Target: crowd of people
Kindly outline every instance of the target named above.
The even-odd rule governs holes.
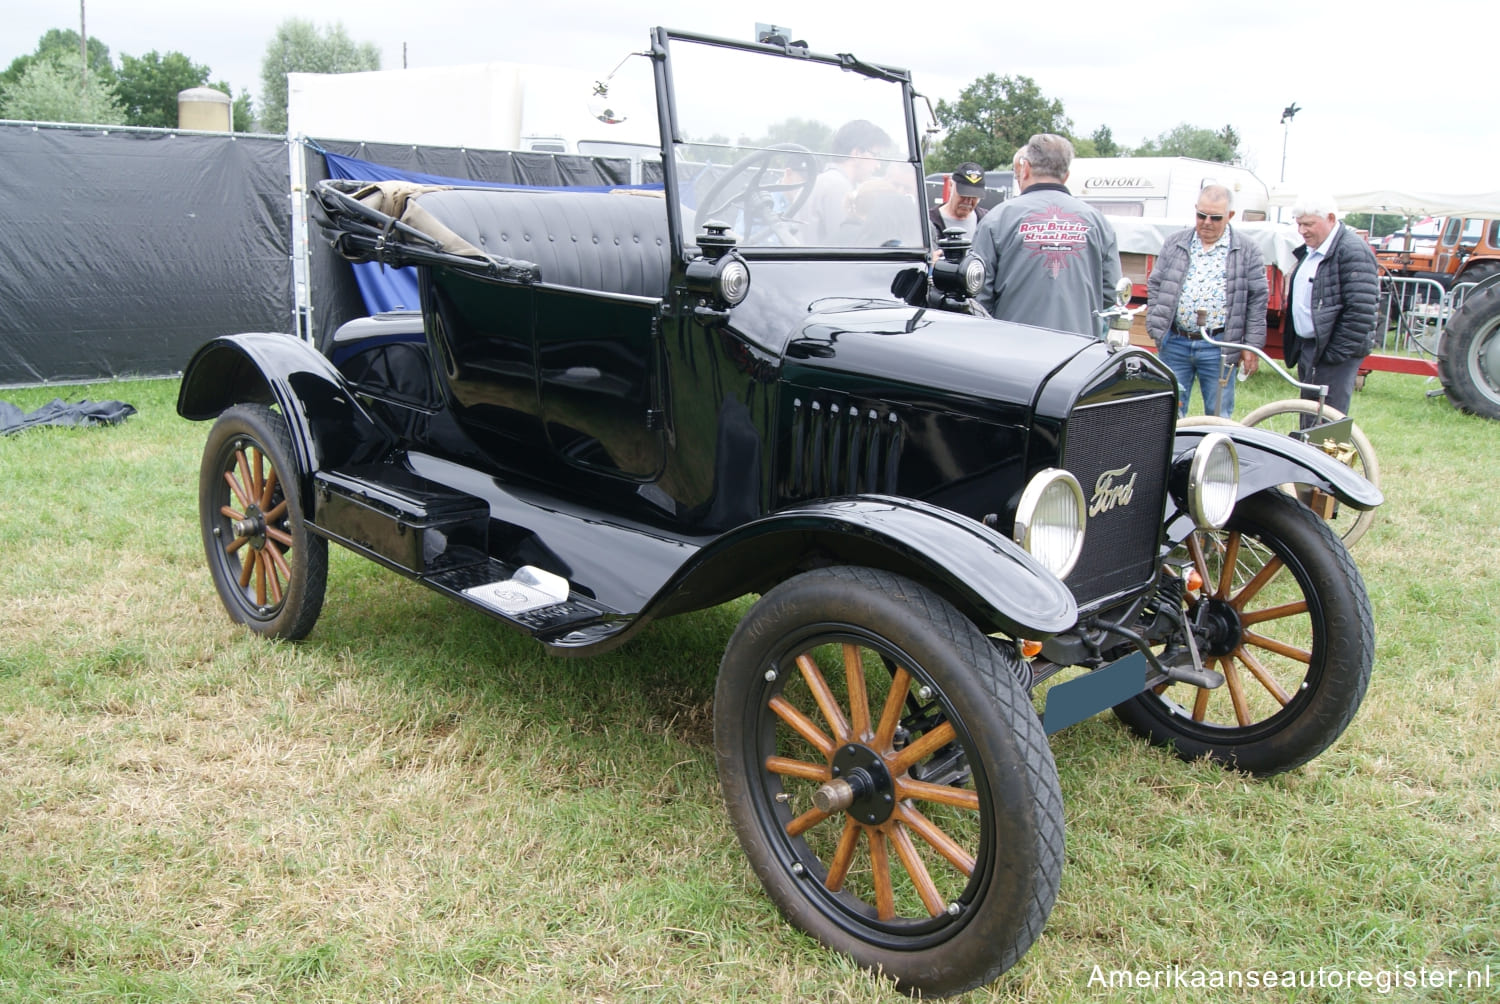
[[[1069,140],[1056,134],[1037,134],[1015,154],[1013,165],[1019,194],[974,219],[972,248],[987,270],[978,302],[995,318],[1084,334],[1100,334],[1099,314],[1110,303],[1122,270],[1114,229],[1105,215],[1072,195],[1066,185],[1073,154]],[[1195,386],[1205,414],[1231,418],[1238,373],[1254,374],[1266,342],[1269,292],[1264,258],[1256,246],[1233,228],[1233,192],[1220,184],[1201,188],[1195,206],[1195,224],[1166,237],[1147,280],[1147,331],[1178,382],[1180,415],[1187,415]],[[1337,220],[1337,208],[1331,197],[1313,194],[1291,211],[1304,244],[1295,252],[1299,262],[1289,278],[1283,354],[1302,382],[1328,386],[1327,404],[1347,414],[1360,363],[1373,348],[1378,288],[1377,264],[1370,249]],[[933,212],[934,224],[956,216],[973,192],[971,179],[979,165],[965,164],[953,175],[952,197]]]
[[[929,208],[930,238],[964,236],[986,268],[977,303],[997,319],[1096,336],[1103,330],[1099,314],[1112,303],[1122,269],[1115,231],[1105,213],[1070,193],[1067,184],[1074,151],[1067,137],[1045,133],[1032,136],[1014,155],[1012,166],[1018,192],[987,211],[980,204],[986,193],[982,165],[963,162],[950,176],[944,201]],[[1166,237],[1147,281],[1146,330],[1178,382],[1180,415],[1187,416],[1195,390],[1204,413],[1228,418],[1233,416],[1237,376],[1256,373],[1267,336],[1268,274],[1259,247],[1234,227],[1233,193],[1224,185],[1206,184],[1197,195],[1194,224]],[[1369,247],[1338,222],[1332,198],[1314,194],[1292,210],[1303,244],[1289,282],[1283,352],[1303,382],[1328,385],[1328,405],[1347,413],[1360,362],[1373,346],[1378,287],[1377,265]],[[839,129],[798,220],[796,238],[811,245],[908,244],[914,194],[880,169],[895,147],[888,133],[866,120],[853,120]]]

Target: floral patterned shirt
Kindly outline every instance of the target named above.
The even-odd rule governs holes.
[[[1189,244],[1189,263],[1177,303],[1176,322],[1178,329],[1185,332],[1197,332],[1200,328],[1197,318],[1197,310],[1207,311],[1206,320],[1201,327],[1210,330],[1222,329],[1226,325],[1227,309],[1227,292],[1226,269],[1229,247],[1227,236],[1220,238],[1211,249],[1206,249],[1195,232]]]

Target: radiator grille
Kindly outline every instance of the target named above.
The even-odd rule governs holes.
[[[1064,438],[1062,466],[1077,478],[1089,507],[1084,549],[1078,563],[1066,580],[1080,606],[1143,584],[1155,575],[1171,452],[1164,448],[1160,432],[1171,428],[1175,400],[1167,393],[1082,406],[1070,415]]]

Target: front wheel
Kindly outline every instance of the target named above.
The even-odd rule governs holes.
[[[804,573],[767,592],[735,630],[721,665],[715,700],[715,746],[725,802],[741,843],[767,892],[789,922],[823,943],[892,978],[907,992],[941,996],[983,985],[1014,964],[1040,933],[1058,891],[1063,849],[1063,823],[1055,763],[1021,678],[1023,666],[1012,645],[990,640],[948,603],[911,580],[877,570],[841,566]]]
[[[1186,594],[1185,614],[1205,666],[1224,675],[1224,684],[1212,690],[1181,682],[1160,686],[1114,708],[1119,719],[1154,744],[1172,746],[1183,759],[1211,758],[1232,767],[1266,776],[1302,765],[1330,746],[1349,725],[1367,689],[1374,651],[1373,616],[1363,582],[1346,549],[1322,520],[1291,496],[1265,490],[1240,501],[1223,532],[1195,532],[1184,545],[1203,586]]]
[[[211,428],[201,461],[199,493],[200,524],[208,563],[219,596],[231,618],[263,636],[295,640],[306,636],[317,619],[323,603],[328,561],[326,540],[307,531],[286,419],[262,405],[239,405],[226,410]]]

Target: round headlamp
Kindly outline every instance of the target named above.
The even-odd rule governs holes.
[[[1086,511],[1083,493],[1075,477],[1067,471],[1049,468],[1034,476],[1023,491],[1017,510],[1014,529],[1014,540],[1058,578],[1065,578],[1072,570],[1081,554],[1086,522]]]
[[[1201,529],[1220,529],[1227,523],[1233,511],[1238,496],[1238,465],[1237,452],[1233,440],[1223,434],[1213,433],[1205,436],[1195,449],[1188,471],[1188,496],[1189,510],[1195,524]]]

